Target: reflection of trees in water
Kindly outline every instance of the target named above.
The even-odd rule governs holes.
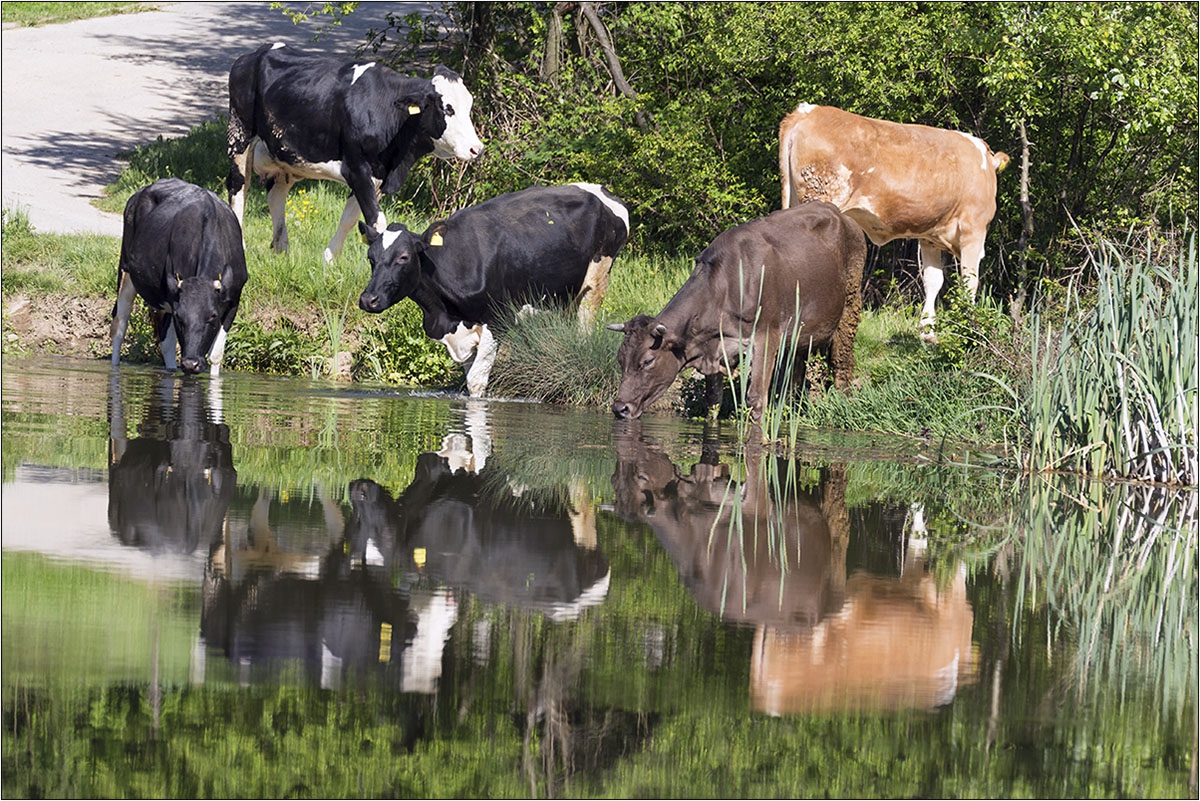
[[[521,769],[531,796],[553,798],[563,794],[574,775],[594,774],[612,767],[623,757],[640,751],[653,732],[659,714],[610,706],[598,707],[586,702],[582,678],[587,659],[588,639],[576,625],[543,626],[528,612],[515,611],[509,614],[509,629],[513,644],[514,701],[513,720],[521,736]]]

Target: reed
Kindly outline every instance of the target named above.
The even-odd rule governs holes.
[[[1013,444],[1021,467],[1031,472],[1059,471],[1184,485],[1197,483],[1197,450],[1196,433],[1198,380],[1197,333],[1200,328],[1200,281],[1194,236],[1187,250],[1170,265],[1158,265],[1148,252],[1133,258],[1124,258],[1114,243],[1102,243],[1093,261],[1098,271],[1094,301],[1072,289],[1067,303],[1073,311],[1057,330],[1034,318],[1031,379],[1026,392],[1017,392],[997,378],[989,377],[1008,391],[1016,425]]]

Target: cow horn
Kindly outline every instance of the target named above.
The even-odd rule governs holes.
[[[619,332],[625,332],[625,323],[613,323],[606,326],[607,330]]]
[[[666,333],[666,329],[665,325],[660,323],[661,324],[656,325],[653,331],[654,335],[659,337],[663,337]]]
[[[222,284],[220,279],[213,280],[213,286],[214,290],[220,291],[222,288]]]

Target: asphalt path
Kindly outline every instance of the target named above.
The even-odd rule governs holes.
[[[3,207],[24,209],[34,229],[45,232],[92,232],[120,237],[121,215],[102,212],[90,205],[118,175],[123,165],[117,156],[160,137],[174,138],[228,110],[228,70],[236,57],[266,42],[284,42],[307,50],[352,56],[370,27],[383,28],[385,12],[429,11],[429,3],[364,3],[336,29],[312,21],[295,24],[267,2],[188,2],[157,4],[160,10],[30,28],[5,28],[0,36],[0,136]],[[320,4],[288,3],[297,9]]]

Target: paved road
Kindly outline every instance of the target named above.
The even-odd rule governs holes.
[[[160,3],[158,11],[38,27],[5,29],[0,37],[2,55],[0,121],[3,207],[23,207],[35,229],[47,232],[87,231],[120,236],[121,215],[102,213],[90,205],[117,176],[122,166],[115,155],[158,138],[180,136],[196,125],[228,110],[227,73],[234,58],[266,41],[283,41],[313,50],[351,55],[369,27],[382,27],[385,12],[428,11],[428,2],[364,4],[344,25],[313,41],[319,26],[311,22],[295,25],[267,2]]]

